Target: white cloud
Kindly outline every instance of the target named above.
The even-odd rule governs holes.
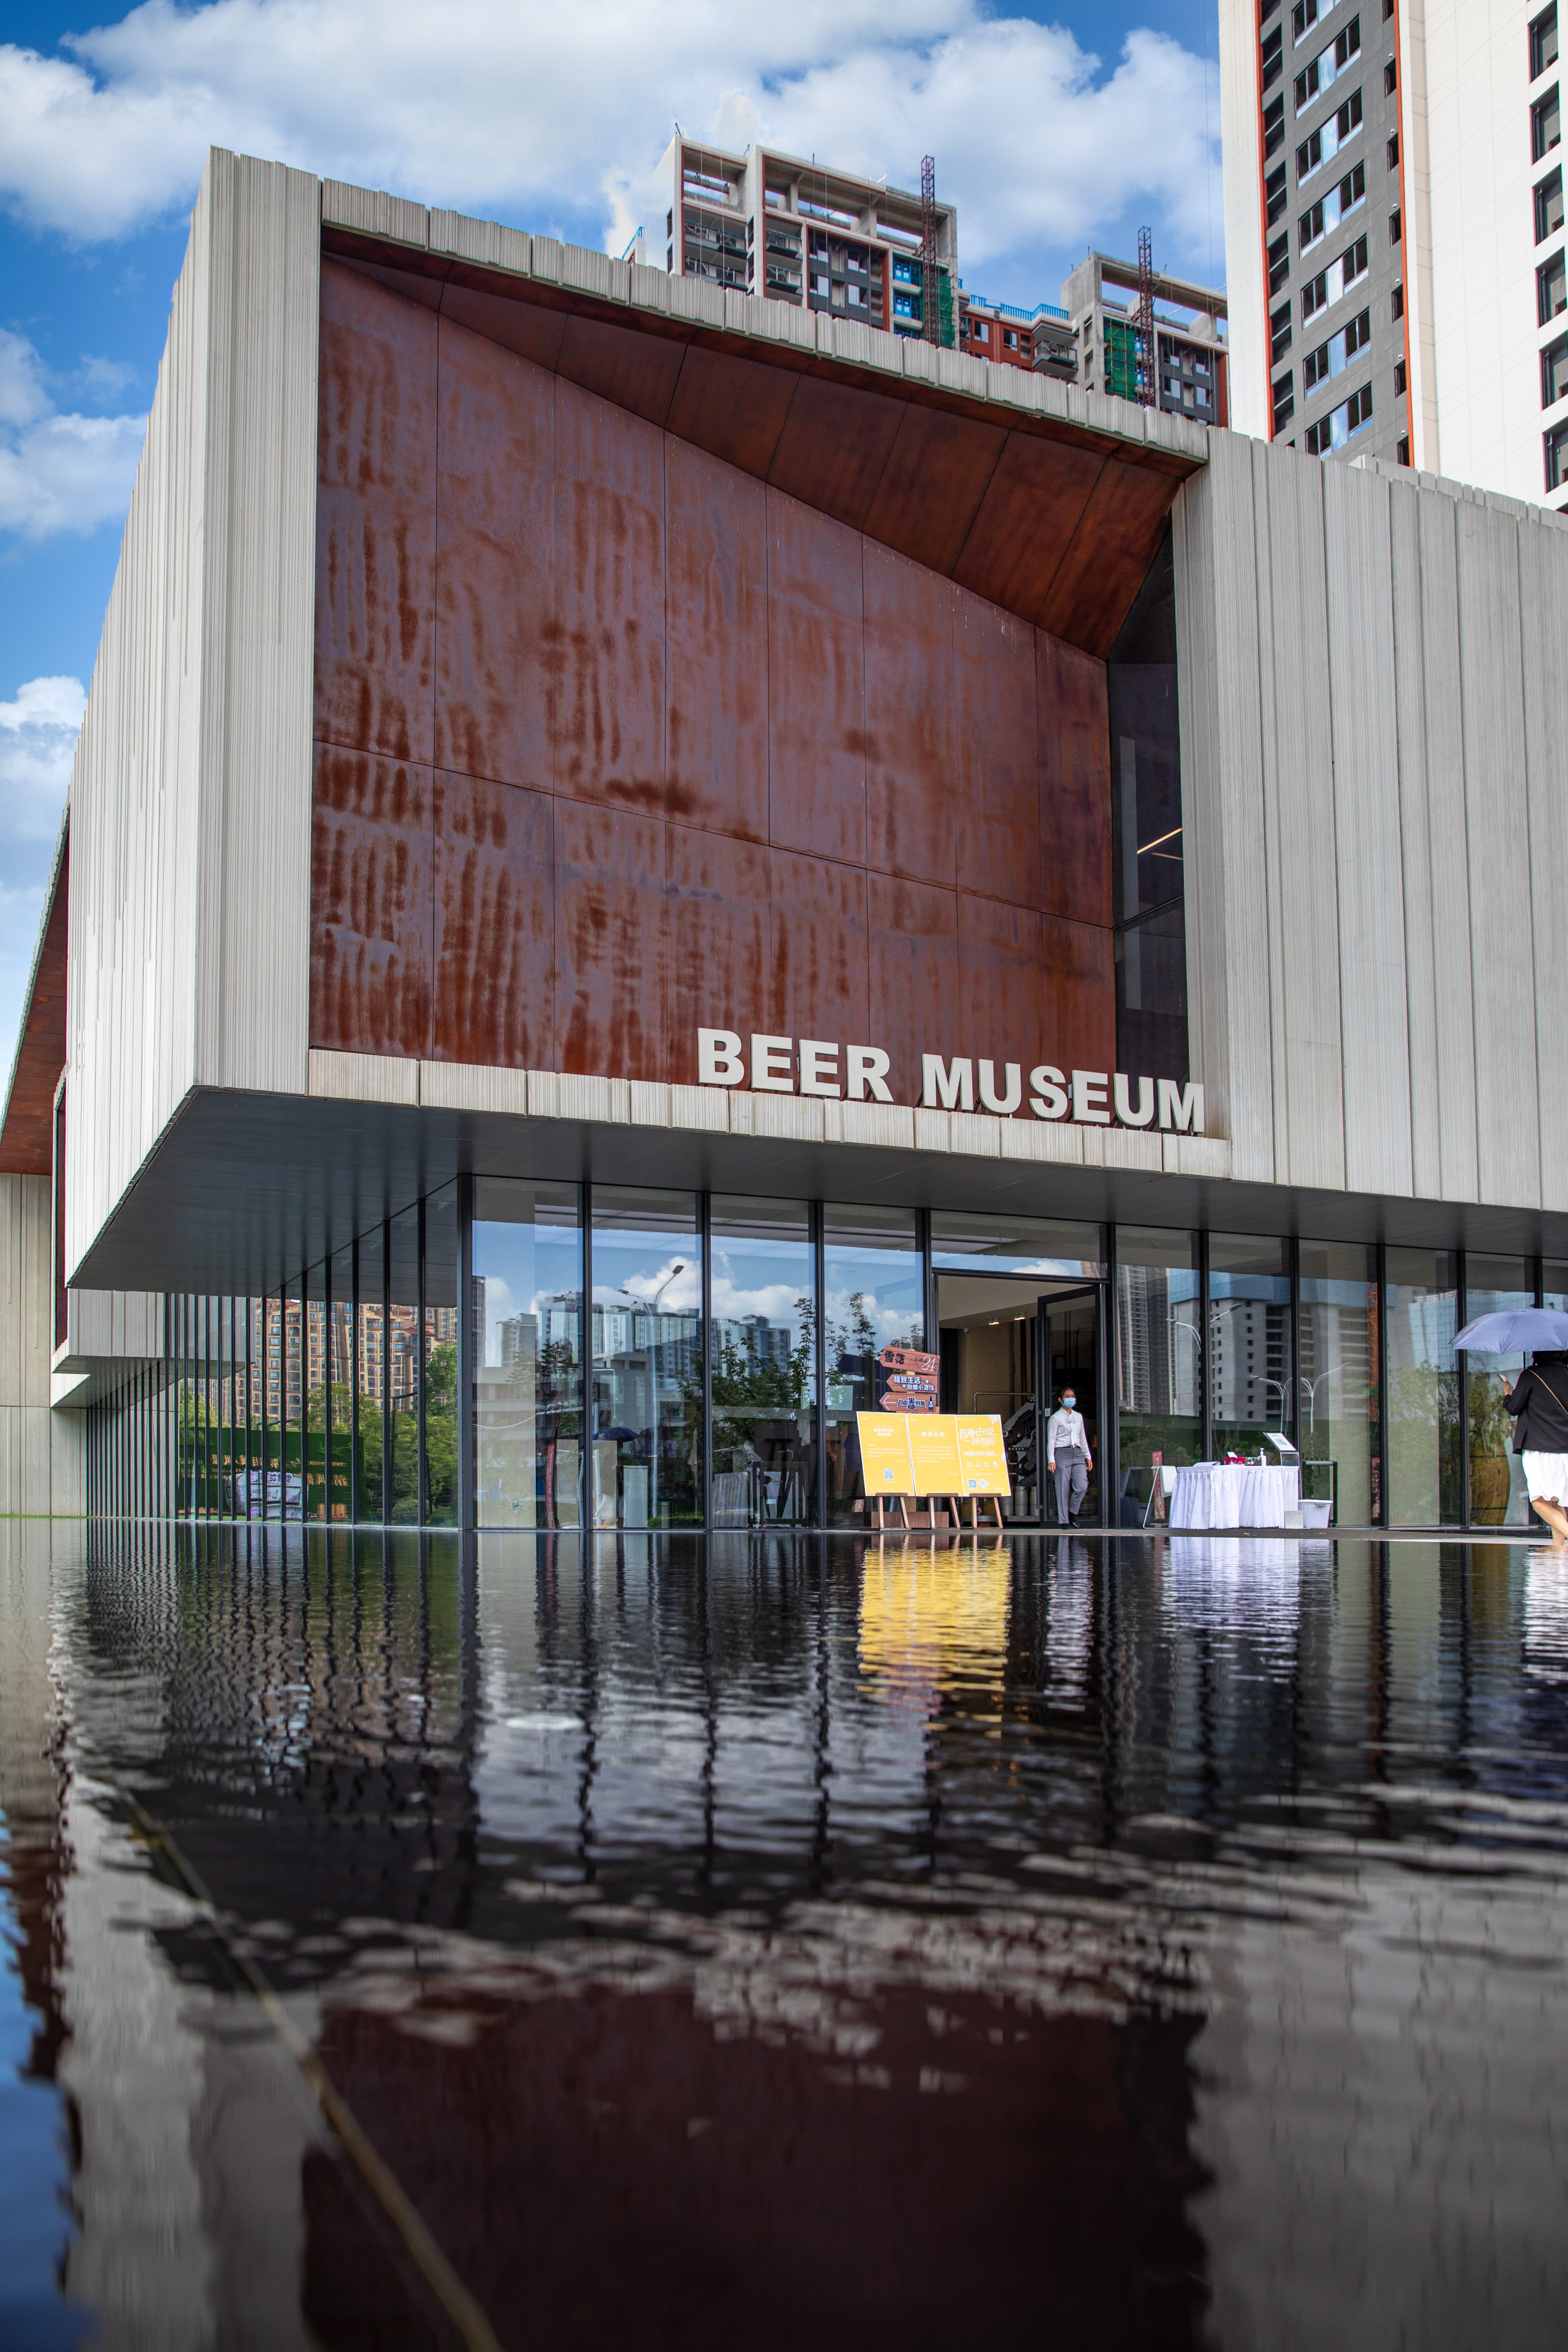
[[[1208,133],[1202,61],[1165,36],[1135,31],[1110,73],[1063,28],[988,13],[979,0],[805,0],[786,10],[747,0],[667,0],[652,18],[640,0],[596,0],[564,10],[516,0],[454,0],[437,12],[400,0],[233,0],[186,8],[150,0],[115,25],[68,39],[66,58],[0,47],[0,193],[32,222],[84,239],[117,236],[189,201],[209,142],[531,226],[621,241],[638,222],[652,169],[678,115],[688,131],[741,145],[756,134],[910,184],[927,149],[938,155],[942,192],[960,205],[962,257],[973,268],[1047,244],[1066,249],[1133,206],[1159,223],[1158,243],[1202,258],[1218,213],[1217,163]]]
[[[0,701],[0,858],[12,844],[52,842],[58,832],[86,699],[82,682],[71,677],[43,677],[21,685],[12,701]]]
[[[125,415],[102,416],[60,412],[50,398],[39,354],[23,337],[0,329],[0,528],[36,541],[60,532],[86,533],[124,514],[144,436],[145,416]]]

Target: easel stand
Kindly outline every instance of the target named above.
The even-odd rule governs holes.
[[[981,1522],[981,1507],[983,1503],[988,1505],[994,1516],[994,1524],[999,1530],[1005,1527],[1000,1496],[976,1496],[965,1498],[954,1496],[946,1497],[955,1526],[963,1526],[963,1510],[964,1499],[970,1502],[972,1515],[970,1523],[974,1531],[978,1532]]]

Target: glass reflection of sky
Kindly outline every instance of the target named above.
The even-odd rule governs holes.
[[[574,1303],[581,1291],[581,1236],[575,1225],[537,1223],[517,1223],[475,1219],[473,1257],[475,1276],[483,1280],[484,1364],[498,1369],[504,1361],[501,1325],[521,1314],[534,1318],[535,1327],[552,1303],[569,1297]]]

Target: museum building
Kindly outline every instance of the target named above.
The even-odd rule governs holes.
[[[1458,1321],[1496,1304],[1568,1301],[1567,521],[1518,501],[1374,463],[1343,467],[873,329],[214,150],[201,188],[95,671],[0,1139],[10,1335],[0,1375],[0,1504],[5,1510],[563,1530],[866,1527],[854,1416],[886,1402],[899,1349],[934,1356],[942,1407],[1003,1420],[1016,1525],[1049,1524],[1044,1416],[1070,1384],[1095,1456],[1085,1518],[1136,1528],[1158,1512],[1163,1468],[1293,1443],[1344,1527],[1522,1526],[1528,1513],[1500,1398],[1509,1361],[1453,1352]]]

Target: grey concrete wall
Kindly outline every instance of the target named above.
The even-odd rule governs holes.
[[[0,1174],[0,1517],[80,1516],[85,1507],[84,1423],[80,1412],[50,1410],[53,1255],[51,1181],[43,1175]]]
[[[202,1084],[304,1093],[307,1075],[311,715],[314,600],[320,198],[314,176],[213,151],[195,208],[70,786],[71,842],[66,1262],[73,1269],[189,1088]]]
[[[1555,1212],[1568,1207],[1568,1054],[1563,1018],[1568,976],[1568,688],[1561,658],[1568,616],[1568,525],[1542,510],[1394,467],[1328,466],[1282,447],[1216,432],[1209,467],[1184,488],[1174,519],[1194,1075],[1205,1081],[1211,1128],[1230,1134],[1235,1178]]]

